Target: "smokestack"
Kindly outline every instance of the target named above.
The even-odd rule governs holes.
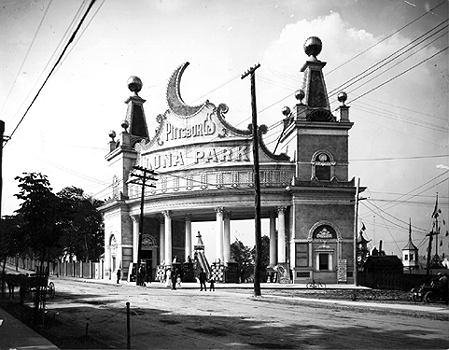
[[[380,240],[379,245],[379,255],[383,254],[382,253],[382,242],[383,244],[382,240]]]

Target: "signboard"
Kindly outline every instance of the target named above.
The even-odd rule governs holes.
[[[337,276],[338,282],[347,282],[347,259],[341,259],[339,260],[338,261],[337,272]]]

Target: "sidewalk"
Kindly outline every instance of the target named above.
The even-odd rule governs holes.
[[[60,349],[36,332],[12,316],[1,308],[0,309],[0,349]]]

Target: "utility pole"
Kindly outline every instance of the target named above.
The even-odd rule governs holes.
[[[360,178],[357,178],[355,197],[355,206],[354,211],[355,209],[354,222],[354,235],[353,239],[354,249],[354,260],[353,275],[354,285],[357,286],[358,284],[358,280],[357,276],[358,272],[357,261],[357,247],[358,225],[358,216],[359,198]]]
[[[3,156],[3,152],[4,136],[5,124],[3,120],[0,120],[0,143],[1,141],[0,148],[0,223],[1,221],[1,212],[2,190],[3,183],[2,176],[2,170]]]
[[[2,226],[2,209],[1,205],[2,199],[2,188],[3,184],[2,173],[3,153],[4,136],[5,124],[3,120],[0,120],[0,169],[0,232],[1,234]]]
[[[147,181],[156,181],[159,179],[155,178],[156,173],[152,170],[139,166],[134,166],[133,169],[141,172],[140,174],[132,173],[131,172],[131,176],[137,178],[137,180],[132,180],[128,182],[141,185],[141,193],[140,214],[139,233],[138,240],[137,255],[136,278],[136,285],[142,285],[141,277],[139,272],[141,263],[141,248],[143,231],[144,221],[144,201],[145,187],[156,187],[154,183],[147,183]]]
[[[429,237],[428,249],[427,254],[427,264],[426,269],[427,267],[426,275],[429,275],[430,271],[429,272],[430,267],[431,255],[431,250],[433,238],[433,236],[436,236],[436,240],[440,231],[439,233],[438,221],[436,217],[435,220],[435,230],[432,229],[432,231],[425,235]],[[438,254],[436,249],[436,251],[436,257]]]
[[[440,230],[438,224],[438,219],[439,215],[442,211],[438,209],[438,193],[437,191],[435,208],[432,214],[432,219],[436,220],[435,221],[431,231],[425,236],[429,236],[429,241],[427,251],[427,268],[426,275],[429,275],[430,271],[431,251],[433,236],[436,236],[436,243],[438,243],[438,239],[437,241],[438,235]],[[436,258],[438,258],[438,244],[436,244]]]
[[[258,62],[257,64],[241,75],[241,79],[243,79],[249,75],[251,76],[251,95],[252,117],[253,152],[254,164],[254,177],[255,199],[255,243],[256,249],[254,275],[254,296],[261,296],[260,279],[260,275],[262,267],[261,251],[262,247],[261,230],[260,205],[260,189],[259,166],[258,148],[259,150],[258,137],[257,112],[256,105],[255,80],[255,70],[261,66]]]

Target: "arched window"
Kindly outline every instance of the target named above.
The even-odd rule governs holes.
[[[320,181],[331,181],[334,176],[334,169],[335,163],[332,156],[329,151],[320,150],[315,153],[312,158],[312,179],[316,179]]]

